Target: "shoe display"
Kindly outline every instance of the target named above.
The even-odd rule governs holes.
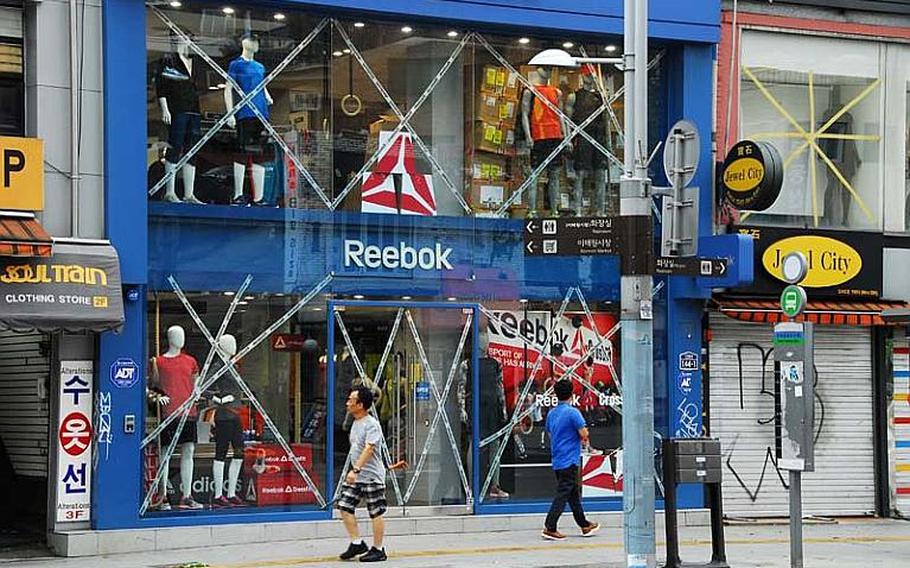
[[[233,506],[245,506],[246,504],[244,500],[239,497],[235,495],[235,496],[226,499]]]
[[[386,561],[387,557],[384,549],[378,549],[375,547],[371,547],[369,551],[364,555],[360,557],[360,562],[377,562]]]
[[[342,560],[350,560],[356,557],[362,556],[368,552],[369,548],[363,540],[359,544],[355,544],[351,543],[346,551],[342,553],[339,557]]]
[[[231,205],[244,206],[248,205],[248,201],[246,197],[242,195],[232,198]]]
[[[204,508],[203,505],[195,501],[192,496],[181,498],[178,507],[179,509],[190,510],[199,510]]]
[[[594,522],[590,522],[587,526],[581,528],[581,532],[583,537],[589,537],[594,535],[600,528],[599,523]]]
[[[541,534],[544,539],[556,541],[561,541],[566,540],[567,536],[555,530],[551,531],[547,529],[544,529]]]
[[[213,509],[231,507],[232,503],[230,500],[223,496],[213,499],[211,506]]]
[[[154,510],[161,511],[171,511],[172,509],[170,502],[166,498],[156,505],[152,507]]]

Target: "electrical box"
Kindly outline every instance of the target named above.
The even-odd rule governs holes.
[[[774,357],[778,373],[780,405],[779,422],[780,441],[778,452],[779,468],[796,471],[814,471],[814,384],[815,380],[813,323],[782,322],[774,326]]]

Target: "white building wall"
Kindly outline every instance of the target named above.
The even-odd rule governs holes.
[[[76,77],[80,83],[81,125],[79,171],[79,233],[74,235],[71,219],[72,212],[70,132],[71,128],[70,97],[70,61],[69,2],[64,0],[43,0],[39,2],[27,2],[25,7],[26,115],[26,135],[45,139],[45,211],[39,216],[44,227],[54,236],[77,236],[85,238],[104,238],[103,150],[102,0],[86,0],[77,4],[77,33],[74,48],[80,53],[81,71]]]

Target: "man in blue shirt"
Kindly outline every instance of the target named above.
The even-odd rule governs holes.
[[[600,528],[599,524],[587,520],[582,506],[579,470],[581,462],[582,441],[586,447],[589,443],[589,434],[580,411],[571,405],[573,390],[571,381],[564,379],[557,382],[554,388],[558,403],[557,407],[549,412],[546,421],[546,429],[550,437],[552,460],[552,465],[557,481],[557,491],[546,519],[542,537],[546,539],[560,541],[568,538],[557,530],[558,522],[567,502],[571,508],[575,522],[581,529],[582,536],[592,536]]]

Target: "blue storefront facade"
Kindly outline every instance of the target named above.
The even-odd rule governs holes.
[[[127,316],[122,334],[104,334],[100,343],[98,389],[110,398],[112,434],[95,467],[92,528],[112,529],[327,519],[346,461],[344,396],[350,386],[367,385],[380,394],[376,414],[385,429],[390,515],[416,508],[438,515],[543,512],[553,483],[543,427],[555,380],[569,376],[599,452],[585,455],[582,470],[587,508],[622,511],[621,362],[618,346],[619,256],[535,255],[524,237],[537,224],[616,216],[622,147],[622,73],[608,67],[534,69],[526,63],[538,51],[555,46],[576,55],[607,56],[622,47],[621,3],[431,0],[377,3],[361,1],[203,3],[111,1],[104,5],[105,202],[107,235],[120,254]],[[660,278],[655,289],[655,430],[660,437],[701,435],[701,372],[680,361],[701,354],[703,306],[712,289],[751,280],[751,241],[735,235],[712,236],[712,100],[715,45],[719,37],[719,2],[651,3],[650,131],[655,144],[682,117],[701,131],[701,162],[693,184],[701,189],[700,254],[728,257],[731,269],[723,279]],[[126,359],[138,365],[140,382],[115,381],[114,371]],[[682,506],[701,506],[701,492],[693,486],[680,492]]]

